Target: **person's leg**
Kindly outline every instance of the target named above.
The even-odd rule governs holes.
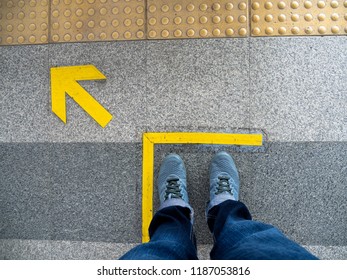
[[[252,220],[251,216],[247,208],[242,202],[231,200],[227,200],[215,206],[208,212],[208,224],[209,228],[213,234],[215,243],[210,255],[212,259],[238,259],[245,260],[251,259],[255,260],[266,259],[282,260],[297,259],[317,259],[317,258],[295,242],[289,239],[274,226]]]
[[[197,259],[197,255],[195,241],[190,216],[190,209],[186,207],[176,206],[172,206],[161,209],[157,212],[154,217],[149,228],[150,242],[141,244],[137,246],[124,255],[121,259],[150,259],[173,260]]]
[[[211,252],[211,259],[318,259],[295,242],[290,240],[276,228],[270,225],[252,220],[251,216],[246,206],[242,203],[238,201],[239,187],[239,179],[237,170],[233,160],[229,154],[225,153],[218,153],[212,161],[210,172],[210,201],[206,211],[209,228],[213,235],[214,239],[214,246]]]
[[[178,155],[168,155],[162,163],[159,173],[158,180],[158,186],[160,202],[160,208],[153,218],[149,228],[150,242],[138,245],[120,258],[124,260],[137,259],[135,260],[143,259],[147,260],[152,259],[172,260],[175,259],[197,259],[197,253],[194,233],[193,232],[193,210],[190,206],[188,200],[188,195],[186,189],[186,174],[183,162]]]

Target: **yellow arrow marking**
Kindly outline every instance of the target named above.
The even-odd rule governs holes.
[[[66,124],[66,103],[65,94],[67,94],[89,114],[100,126],[104,127],[109,123],[113,116],[101,105],[82,87],[76,81],[89,80],[103,80],[107,78],[93,65],[82,65],[80,66],[75,66],[55,67],[51,68],[51,93],[52,111]]]

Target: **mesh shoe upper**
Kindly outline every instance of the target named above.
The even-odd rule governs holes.
[[[211,163],[210,170],[210,201],[213,201],[217,196],[222,194],[223,197],[230,197],[230,199],[237,200],[239,199],[239,176],[234,162],[232,158],[228,153],[224,152],[219,152],[221,153],[216,154]]]
[[[186,177],[186,170],[183,162],[181,158],[176,154],[169,154],[163,161],[161,165],[157,181],[160,201],[161,205],[166,199],[176,198],[184,200],[187,204],[189,203],[188,199]]]

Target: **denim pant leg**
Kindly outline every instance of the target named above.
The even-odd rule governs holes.
[[[132,249],[119,259],[130,260],[137,260],[141,259],[146,260],[152,259],[167,260],[176,260],[197,259],[197,252],[195,238],[193,231],[193,227],[190,218],[190,209],[186,207],[176,206],[171,206],[159,210],[155,215],[152,220],[149,228],[150,242],[141,244]]]
[[[303,259],[318,259],[302,247],[288,238],[276,228],[270,225],[252,220],[251,216],[247,208],[242,202],[230,200],[227,200],[220,204],[213,207],[208,214],[208,226],[213,235],[215,243],[210,255],[211,259],[246,260],[272,259],[276,260]]]

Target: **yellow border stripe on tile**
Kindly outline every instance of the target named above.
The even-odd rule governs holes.
[[[154,156],[154,143],[150,141],[148,137],[144,133],[143,138],[143,163],[142,186],[142,242],[149,242],[149,237],[148,230],[151,220],[153,216],[153,178]]]
[[[225,144],[242,145],[261,145],[262,141],[262,134],[234,134],[212,133],[188,132],[169,132],[167,133],[146,133],[146,137],[152,142],[159,144],[217,144],[221,145]]]
[[[160,133],[143,133],[143,163],[142,186],[142,242],[148,242],[150,238],[149,237],[148,230],[153,214],[153,181],[154,159],[154,144],[200,144],[233,145],[256,146],[262,146],[263,138],[263,134],[233,134],[189,132],[164,132]]]

